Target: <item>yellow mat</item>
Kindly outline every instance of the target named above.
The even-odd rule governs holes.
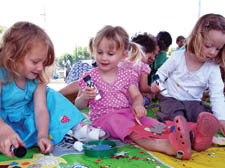
[[[163,154],[156,152],[151,152],[152,154],[165,163],[176,168],[183,168],[181,167],[190,168],[225,168],[225,147],[210,147],[209,149],[203,152],[200,152],[192,151],[192,156],[190,160],[186,161],[177,159],[173,157]]]

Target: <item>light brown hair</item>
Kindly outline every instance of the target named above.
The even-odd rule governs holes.
[[[42,82],[47,82],[48,78],[46,74],[46,68],[54,63],[55,55],[54,51],[54,47],[51,40],[47,34],[43,29],[36,25],[32,23],[26,22],[18,22],[13,25],[4,33],[0,46],[0,65],[6,69],[7,69],[9,73],[6,79],[7,81],[8,82],[12,80],[14,75],[15,76],[19,76],[21,74],[18,74],[17,69],[18,64],[23,62],[25,55],[31,51],[34,46],[38,43],[40,43],[48,48],[47,58],[45,62],[43,70],[39,76],[38,77],[39,81]]]
[[[109,25],[107,25],[98,32],[97,33],[95,38],[90,39],[89,45],[89,49],[92,55],[95,55],[96,50],[99,46],[103,38],[105,38],[110,41],[112,42],[109,47],[110,48],[116,47],[116,49],[122,52],[128,50],[132,51],[130,53],[133,58],[136,58],[137,55],[141,55],[140,52],[139,48],[136,44],[129,41],[129,36],[127,32],[122,27],[118,26],[114,27]],[[117,43],[116,44],[116,46],[113,45],[113,42]]]
[[[212,30],[220,31],[225,34],[225,19],[222,15],[210,13],[210,14],[203,15],[197,22],[192,31],[187,41],[186,47],[187,51],[188,51],[194,54],[199,58],[204,58],[203,54],[202,56],[201,54],[201,50],[204,44],[204,40],[207,39],[208,32]],[[225,46],[223,46],[223,47],[216,58],[215,59],[215,63],[220,65],[223,66],[225,65]]]

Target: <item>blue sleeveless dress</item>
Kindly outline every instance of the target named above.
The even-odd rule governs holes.
[[[37,80],[27,80],[24,90],[18,88],[13,80],[6,84],[2,84],[1,99],[1,108],[0,115],[4,122],[11,126],[18,134],[23,141],[26,145],[28,147],[36,145],[37,141],[37,131],[35,123],[34,112],[33,96],[34,92],[37,87]],[[74,126],[81,122],[85,118],[82,114],[74,105],[58,92],[48,87],[46,91],[47,101],[47,106],[49,113],[50,118],[49,125],[49,139],[55,144],[59,143],[63,138],[68,131]],[[8,74],[7,70],[1,67],[0,68],[0,78],[4,83],[5,79],[5,75]]]

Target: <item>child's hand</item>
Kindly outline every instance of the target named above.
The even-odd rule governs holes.
[[[147,112],[144,106],[134,106],[133,109],[133,111],[136,117],[139,118],[146,116]]]
[[[151,92],[154,93],[159,93],[160,91],[160,87],[155,83],[154,82],[151,86]]]
[[[143,94],[143,95],[150,100],[150,103],[152,101],[154,97],[155,97],[153,93],[147,93]]]
[[[224,137],[225,135],[225,120],[219,120],[220,126],[220,130]]]
[[[40,149],[41,153],[50,153],[53,149],[54,145],[53,145],[52,141],[51,141],[46,137],[40,137],[39,139],[38,137],[38,142],[37,143]]]
[[[5,155],[9,157],[16,157],[12,154],[14,153],[11,153],[10,148],[12,145],[16,148],[20,146],[18,145],[24,146],[25,146],[25,145],[21,139],[20,138],[18,134],[9,126],[5,124],[3,125],[1,125],[0,130],[0,151]]]
[[[96,96],[96,88],[93,88],[87,87],[82,91],[81,96],[85,98],[83,99],[89,100],[90,99],[94,99]]]

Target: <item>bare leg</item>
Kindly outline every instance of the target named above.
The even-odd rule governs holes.
[[[148,150],[150,150],[167,154],[168,155],[172,155],[177,157],[181,159],[189,160],[191,156],[191,143],[189,134],[188,125],[185,118],[182,116],[176,116],[174,119],[174,124],[175,128],[173,132],[172,132],[168,135],[168,139],[159,139],[155,138],[154,140],[148,140],[147,138],[143,139],[135,139],[136,133],[133,132],[129,137],[135,142],[139,145],[147,149]]]
[[[177,152],[176,151],[170,143],[168,139],[156,139],[150,140],[143,138],[137,140],[133,137],[135,137],[135,133],[132,133],[129,137],[136,143],[146,149],[150,151],[153,151],[167,154],[168,155],[176,156]]]

